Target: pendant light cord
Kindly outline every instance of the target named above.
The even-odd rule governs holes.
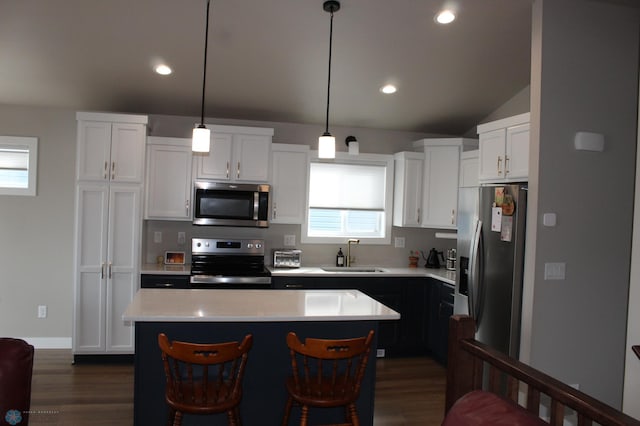
[[[206,77],[207,61],[208,39],[209,24],[209,20],[210,0],[207,0],[206,17],[205,43],[204,54],[203,79],[202,92],[201,115],[201,126],[204,126],[204,119],[205,97]]]
[[[328,73],[327,96],[326,114],[326,118],[325,135],[329,135],[328,127],[329,121],[329,115],[330,95],[331,73],[332,46],[332,39],[333,19],[334,13],[331,9],[330,16],[330,35],[329,52]]]

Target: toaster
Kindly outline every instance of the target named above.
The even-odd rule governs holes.
[[[301,258],[302,254],[301,250],[297,249],[272,249],[273,260],[273,268],[297,268],[301,267]]]

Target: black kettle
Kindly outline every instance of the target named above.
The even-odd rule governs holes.
[[[424,255],[424,252],[421,252],[423,258],[426,262],[425,267],[428,268],[440,268],[440,258],[444,262],[443,252],[438,252],[434,247],[429,251],[429,255],[427,256]]]

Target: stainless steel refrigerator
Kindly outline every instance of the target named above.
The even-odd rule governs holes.
[[[527,187],[525,183],[484,186],[473,188],[460,188],[459,195],[457,225],[457,252],[458,256],[454,305],[454,313],[471,315],[476,321],[476,339],[517,359],[519,352],[525,237],[525,228],[527,204]]]

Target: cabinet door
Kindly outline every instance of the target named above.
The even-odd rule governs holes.
[[[118,185],[111,185],[109,206],[108,247],[107,259],[108,259],[106,299],[106,350],[110,352],[129,352],[133,350],[133,324],[125,324],[122,320],[122,314],[132,300],[138,287],[140,256],[140,243],[141,191],[138,186]]]
[[[504,164],[506,129],[498,129],[490,132],[483,133],[479,135],[479,181],[485,181],[490,180],[492,181],[504,179]]]
[[[460,163],[460,172],[459,187],[475,187],[479,186],[478,175],[479,159],[477,155],[477,151],[475,151],[476,155],[464,155],[467,153],[462,153]]]
[[[396,177],[394,183],[394,201],[393,226],[419,227],[421,223],[422,195],[424,159],[420,153],[420,158],[415,158],[407,157],[400,159],[396,158]]]
[[[230,180],[232,175],[232,147],[233,135],[231,134],[212,132],[211,143],[211,148],[209,153],[197,154],[196,159],[197,168],[196,173],[196,178],[219,180]]]
[[[111,123],[106,122],[78,121],[77,172],[77,179],[84,181],[105,181],[109,179],[110,171]]]
[[[505,177],[511,181],[528,179],[529,152],[530,130],[530,123],[517,126],[511,127],[506,130],[506,138]]]
[[[456,226],[460,148],[456,146],[433,146],[425,148],[422,212],[422,226],[450,229]]]
[[[272,202],[272,212],[271,223],[300,224],[304,222],[306,201],[307,176],[308,164],[308,149],[303,149],[290,151],[274,150],[272,154],[272,186],[271,190]]]
[[[110,171],[111,181],[118,182],[138,183],[142,182],[144,162],[144,156],[146,137],[146,126],[139,124],[113,123],[111,134],[111,158]]]
[[[105,308],[107,263],[106,265],[108,213],[108,203],[109,197],[107,185],[103,184],[83,184],[78,186],[76,196],[76,230],[74,331],[73,344],[74,352],[90,352],[103,351],[105,347]]]
[[[191,148],[187,146],[155,145],[149,145],[147,149],[147,183],[145,214],[145,219],[191,220],[191,183],[192,155]]]
[[[266,136],[258,135],[240,135],[234,135],[234,150],[232,172],[232,179],[243,181],[247,181],[264,182],[268,181],[269,176],[270,144],[271,138]]]

